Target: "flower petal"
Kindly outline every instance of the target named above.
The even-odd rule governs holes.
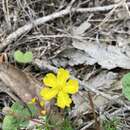
[[[44,84],[47,86],[54,88],[56,87],[56,84],[57,80],[55,75],[51,73],[50,73],[46,75],[43,79]]]
[[[68,79],[70,76],[69,71],[62,68],[60,68],[59,67],[57,76],[58,84],[62,84],[61,85],[65,83]]]
[[[35,104],[36,102],[36,98],[32,98],[30,102],[27,103],[31,104]]]
[[[50,88],[47,88],[45,87],[41,89],[40,94],[44,99],[45,100],[50,100],[57,95],[58,91],[58,90]]]
[[[40,101],[40,105],[42,108],[45,104],[45,102],[44,101]]]
[[[74,94],[74,93],[78,92],[79,85],[77,80],[72,80],[72,79],[68,81],[67,84],[66,88],[66,92],[70,94]]]
[[[70,107],[70,105],[72,102],[72,101],[68,94],[67,94],[63,92],[59,92],[57,99],[57,106],[59,106],[59,107],[64,109],[66,107],[64,106]]]
[[[36,98],[32,98],[31,102],[34,103],[36,102]]]

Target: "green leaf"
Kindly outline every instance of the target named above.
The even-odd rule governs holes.
[[[32,52],[26,52],[24,55],[24,63],[27,63],[32,62],[33,56]]]
[[[23,110],[24,108],[25,107],[18,102],[15,102],[11,107],[11,109],[12,111],[18,113],[16,112],[21,112],[22,108]]]
[[[117,130],[117,125],[118,127],[120,123],[120,119],[116,118],[112,118],[111,120],[107,120],[107,119],[104,120],[102,125],[104,129],[105,130]]]
[[[125,74],[122,79],[122,80],[123,90],[122,88],[124,96],[129,100],[130,100],[130,73],[126,74]]]
[[[17,130],[18,124],[17,125],[17,120],[12,116],[5,116],[4,121],[3,119],[2,129],[5,130]]]
[[[34,117],[36,116],[38,112],[36,107],[32,104],[28,104],[28,107],[31,113],[31,116]]]
[[[23,106],[23,105],[18,102],[15,102],[11,107],[12,112],[14,112],[17,116],[18,114],[18,118],[17,118],[12,115],[6,115],[3,122],[3,130],[16,130],[22,127],[23,128],[24,128],[28,125],[29,121],[30,116],[31,117],[33,117],[37,114],[37,110],[34,105],[30,104],[29,103],[28,108]]]
[[[28,51],[29,52],[24,53],[19,50],[17,51],[15,51],[14,56],[14,58],[17,62],[22,63],[27,63],[32,62],[33,56],[32,52]]]
[[[29,117],[33,117],[36,116],[37,113],[37,110],[36,107],[32,104],[28,104],[27,107],[25,107],[18,102],[15,102],[12,106],[12,107],[11,107],[12,111],[13,111],[16,113],[21,117],[21,119],[24,119]],[[28,107],[28,108],[27,108]]]

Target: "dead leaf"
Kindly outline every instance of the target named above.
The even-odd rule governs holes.
[[[102,96],[98,95],[94,97],[94,101],[93,101],[97,109],[98,108],[103,107],[105,105],[110,101]]]
[[[72,99],[75,105],[72,110],[70,114],[71,114],[72,117],[74,117],[83,113],[87,111],[89,107],[89,102],[87,98],[88,95],[87,92],[80,91],[80,92],[75,95],[72,96]]]
[[[93,60],[97,63],[102,66],[102,68],[112,69],[118,67],[128,69],[130,69],[130,51],[129,53],[130,47],[128,46],[124,51],[124,49],[117,46],[108,45],[102,44],[97,44],[94,42],[88,42],[90,41],[82,42],[74,41],[73,44],[74,47],[85,52],[86,52],[86,59],[83,60],[88,60],[88,58],[89,58]],[[90,61],[86,62],[86,63],[90,63],[88,62]]]
[[[68,48],[66,49],[60,54],[62,57],[69,58],[69,61],[67,63],[72,66],[82,64],[86,63],[84,64],[87,64],[92,65],[96,63],[95,59],[93,59],[90,57],[88,56],[90,55],[86,55],[88,54],[80,50],[73,48]]]
[[[110,71],[101,71],[100,73],[95,76],[91,78],[87,81],[86,82],[87,85],[92,87],[96,89],[102,89],[100,90],[111,88],[111,85],[115,83],[117,81],[118,75],[117,73],[114,73]]]
[[[85,21],[82,23],[77,27],[73,27],[72,35],[73,34],[75,36],[83,36],[85,31],[91,27],[91,24],[87,21]]]
[[[41,83],[33,77],[30,75],[25,73],[20,70],[9,64],[3,63],[4,64],[0,64],[0,78],[14,93],[21,98],[23,102],[27,103],[27,102],[31,101],[32,98],[36,96],[39,96],[39,92],[41,87]]]

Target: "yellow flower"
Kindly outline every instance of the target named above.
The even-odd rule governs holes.
[[[57,76],[52,73],[47,74],[43,79],[43,81],[46,86],[47,87],[42,88],[40,92],[40,94],[44,99],[45,100],[50,100],[55,97],[57,98],[57,106],[62,107],[60,108],[70,107],[71,102],[72,104],[72,100],[69,95],[70,94],[76,94],[74,93],[78,92],[79,84],[78,86],[78,81],[73,79],[69,79],[70,77],[69,71],[66,70],[62,68],[58,69],[58,71]]]
[[[44,101],[40,101],[40,105],[42,108],[45,104],[45,102]]]
[[[45,101],[44,100],[40,101],[39,102],[35,96],[34,99],[33,97],[29,103],[30,104],[40,103],[39,104],[42,108],[45,104]]]
[[[36,103],[36,98],[32,98],[30,102],[29,103],[29,104],[33,104]]]

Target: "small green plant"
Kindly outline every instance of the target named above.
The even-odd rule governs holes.
[[[66,118],[63,123],[63,127],[62,130],[73,130],[71,123],[71,121],[70,120]]]
[[[48,116],[42,116],[41,119],[41,121],[45,124],[43,125],[40,124],[35,126],[35,130],[52,130],[56,128],[56,130],[73,130],[71,123],[71,122],[68,118],[64,118],[64,120],[60,120],[62,119],[60,118],[55,117],[57,118],[54,117],[54,120],[51,114],[51,118]],[[55,123],[54,121],[55,119]]]
[[[24,53],[19,50],[17,50],[16,52],[15,50],[14,57],[14,58],[17,62],[22,63],[28,63],[32,62],[33,56],[32,52],[28,51]]]
[[[11,108],[5,117],[3,121],[2,129],[5,130],[19,130],[20,128],[24,128],[28,125],[29,121],[29,119],[30,119],[36,115],[37,111],[35,107],[33,107],[35,106],[30,104],[26,107],[25,107],[18,102],[15,102],[11,107]]]
[[[71,123],[71,121],[67,118],[64,117],[63,119],[59,116],[57,115],[53,115],[55,116],[50,118],[50,117],[47,118],[46,123],[46,128],[45,126],[46,130],[54,130],[52,129],[57,128],[57,130],[73,130]]]
[[[120,121],[120,120],[116,118],[112,118],[111,120],[109,119],[104,120],[103,123],[103,129],[106,130],[117,130],[117,126],[119,125]]]
[[[124,75],[122,79],[122,83],[123,87],[122,90],[125,97],[129,100],[130,100],[130,73],[128,73]]]

